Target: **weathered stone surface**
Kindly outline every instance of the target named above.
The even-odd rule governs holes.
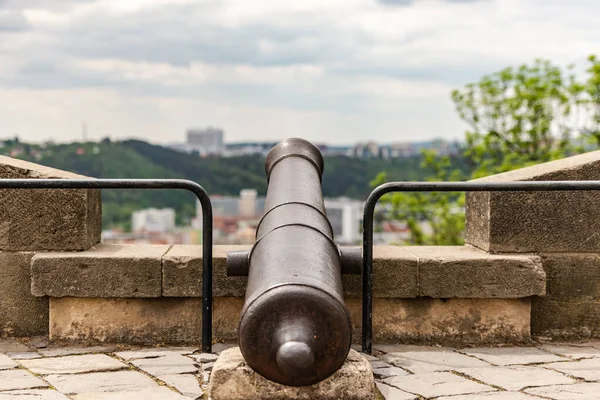
[[[556,400],[600,400],[600,383],[580,383],[582,384],[570,385],[561,385],[533,388],[525,389],[525,392],[538,396],[542,396],[544,398]]]
[[[418,296],[418,272],[417,257],[410,252],[408,247],[392,246],[374,246],[373,251],[373,295],[377,298],[414,298]],[[343,275],[342,279],[344,286],[344,294],[346,298],[362,298],[362,279],[360,275]]]
[[[598,300],[577,298],[571,300],[565,299],[560,299],[556,300],[549,297],[542,297],[538,298],[534,297],[532,300],[532,315],[531,324],[532,334],[536,336],[549,337],[556,339],[576,339],[594,337],[600,337],[600,309]]]
[[[466,225],[465,236],[466,242],[487,251],[494,252],[595,252],[600,251],[600,235],[597,229],[597,222],[600,218],[600,193],[592,191],[574,192],[543,192],[472,192],[467,194],[466,209]],[[550,180],[600,180],[600,150],[568,158],[479,179],[475,182],[535,181]]]
[[[31,293],[30,266],[34,253],[24,252],[16,252],[12,253],[0,252],[0,336],[30,336],[48,334],[48,298],[35,298]],[[0,227],[2,220],[0,215]],[[2,344],[0,342],[0,351]]]
[[[165,387],[157,387],[142,389],[131,391],[106,392],[98,393],[89,393],[77,394],[72,398],[75,400],[189,400],[189,398],[184,397]]]
[[[375,378],[380,379],[385,379],[394,376],[402,376],[409,375],[409,374],[406,370],[396,367],[391,366],[387,367],[373,368],[373,373]]]
[[[469,376],[477,380],[486,384],[502,388],[506,390],[520,390],[527,387],[548,386],[558,384],[568,384],[575,383],[575,380],[557,372],[547,370],[543,368],[527,366],[515,366],[511,367],[497,367],[475,368],[466,368],[456,369],[455,371]]]
[[[200,363],[204,363],[215,362],[218,358],[219,357],[215,354],[209,353],[200,353],[202,354],[195,355],[191,355],[190,357]]]
[[[330,377],[320,383],[306,387],[294,387],[281,385],[265,379],[247,366],[238,347],[222,352],[212,372],[209,387],[209,397],[213,400],[236,400],[259,399],[285,400],[290,399],[316,399],[373,400],[375,393],[375,387],[371,368],[367,360],[363,358],[356,352],[351,350],[346,363]]]
[[[47,390],[33,389],[31,390],[19,390],[4,392],[0,392],[0,400],[70,400],[66,396],[54,390]]]
[[[39,388],[48,387],[49,385],[30,373],[21,369],[11,369],[9,370],[4,370],[0,371],[0,391],[16,390],[23,389]]]
[[[542,264],[547,276],[547,294],[548,298],[555,300],[565,299],[570,300],[588,300],[600,298],[600,253],[577,254],[573,253],[565,253],[561,254],[542,254]]]
[[[570,362],[557,362],[544,365],[547,368],[562,372],[571,376],[584,379],[590,381],[596,381],[600,380],[600,358],[593,358],[591,359],[586,359]]]
[[[539,398],[527,395],[523,393],[517,392],[491,392],[487,393],[482,393],[470,395],[463,395],[447,397],[440,397],[435,400],[477,400],[481,399],[504,400],[534,400]]]
[[[395,352],[384,355],[381,359],[393,365],[406,369],[414,373],[435,372],[446,371],[468,367],[478,368],[489,367],[488,363],[456,352],[448,348],[444,348],[417,346],[410,346],[406,345],[399,349]]]
[[[445,300],[426,298],[414,299],[373,299],[373,325],[374,341],[382,343],[489,343],[522,342],[530,339],[530,306],[529,299],[453,299]],[[346,299],[350,311],[354,329],[353,338],[356,342],[361,334],[361,304],[359,299]]]
[[[560,356],[567,357],[574,359],[591,358],[596,357],[600,357],[600,349],[598,348],[587,346],[577,346],[565,344],[544,344],[537,347],[543,350]]]
[[[417,272],[417,262],[416,257],[410,254],[405,248],[396,246],[375,246],[373,265],[374,270],[373,287],[374,296],[380,298],[409,298],[416,297],[418,293]],[[184,245],[174,245],[163,258],[163,295],[170,297],[201,297],[202,271],[202,246]],[[226,272],[226,254],[230,251],[246,250],[249,246],[215,246],[213,250],[213,297],[244,297],[247,283],[247,277],[227,277]],[[361,297],[361,279],[359,275],[343,275],[344,292],[346,297]]]
[[[545,294],[546,275],[543,271],[539,256],[529,255],[493,255],[470,246],[413,246],[406,249],[418,258],[419,274],[419,295],[437,298],[518,298]]]
[[[78,355],[96,353],[109,353],[115,351],[115,346],[93,346],[91,347],[69,347],[53,348],[39,349],[38,352],[46,357],[59,357],[71,355]]]
[[[123,359],[127,361],[139,359],[150,358],[157,358],[172,355],[190,355],[198,349],[194,347],[166,347],[164,348],[147,348],[136,350],[131,350],[119,352],[115,353],[116,356]]]
[[[101,196],[99,190],[36,190],[0,189],[0,250],[8,251],[69,250],[85,250],[100,242],[101,226]],[[50,178],[73,179],[80,179],[85,177],[19,160],[0,156],[0,178],[29,178],[46,179]]]
[[[198,372],[198,368],[194,365],[194,361],[191,359],[182,355],[170,353],[165,355],[153,358],[145,358],[132,360],[131,363],[140,369],[150,374],[155,376],[173,374],[196,373]]]
[[[9,369],[15,368],[19,365],[12,360],[12,359],[5,355],[0,353],[0,370]]]
[[[411,299],[374,299],[374,311],[373,316],[375,340],[379,342],[422,342],[487,343],[524,341],[530,338],[530,310],[529,299],[451,299],[447,301],[427,298]],[[201,322],[201,298],[115,299],[50,298],[50,334],[52,340],[92,340],[111,343],[148,344],[162,343],[181,344],[200,344]],[[244,298],[216,297],[214,301],[213,330],[215,339],[219,341],[237,341],[237,325]],[[348,299],[347,303],[353,320],[355,341],[360,340],[361,318],[361,304],[359,299]]]
[[[103,299],[81,298],[50,298],[50,339],[55,340],[70,340],[95,341],[113,343],[144,344],[167,343],[175,344],[194,343],[200,343],[201,337],[201,299],[170,299],[166,298],[148,299]]]
[[[163,296],[172,297],[202,297],[202,246],[192,245],[175,245],[163,256]],[[226,253],[232,251],[248,250],[249,246],[213,246],[213,297],[244,297],[247,283],[247,277],[228,277],[226,273]]]
[[[24,360],[31,359],[40,358],[42,357],[39,353],[35,352],[14,352],[12,353],[7,353],[7,355],[11,358],[15,360]]]
[[[168,385],[175,388],[185,396],[194,399],[196,399],[203,395],[203,391],[201,387],[197,376],[190,374],[171,374],[169,375],[161,375],[157,377],[159,379],[164,382]]]
[[[35,296],[104,298],[121,297],[133,298],[142,297],[159,297],[161,293],[161,269],[162,257],[170,247],[163,245],[99,245],[85,252],[51,253],[39,253],[32,259],[31,272],[32,283],[31,290]]]
[[[29,347],[17,340],[12,338],[8,338],[6,339],[0,339],[0,353],[21,352],[26,352],[31,350]]]
[[[159,387],[151,378],[139,372],[133,371],[118,371],[116,372],[99,372],[87,374],[71,375],[51,375],[44,377],[51,385],[64,394],[78,394],[104,392],[127,392]]]
[[[414,375],[394,377],[384,380],[384,383],[398,388],[407,392],[420,395],[424,397],[432,397],[464,394],[479,393],[496,390],[492,387],[475,382],[449,372],[433,372]]]
[[[394,387],[388,385],[381,382],[376,382],[377,387],[386,400],[417,400],[417,396],[400,390]]]
[[[68,340],[95,341],[111,343],[142,344],[185,344],[196,345],[201,342],[201,317],[202,307],[200,298],[115,299],[69,298],[50,298],[50,336],[52,340]],[[213,335],[216,340],[237,340],[237,324],[243,302],[242,298],[215,298],[213,302]]]
[[[127,368],[127,366],[119,361],[104,354],[88,354],[86,355],[79,355],[48,358],[43,358],[27,360],[21,360],[20,363],[33,373],[41,375],[56,374],[74,374],[101,371],[117,370]]]
[[[460,350],[461,352],[478,358],[486,361],[492,364],[501,366],[514,365],[522,365],[540,363],[546,363],[565,360],[567,359],[556,355],[550,354],[534,347],[502,347],[500,348],[473,348]]]

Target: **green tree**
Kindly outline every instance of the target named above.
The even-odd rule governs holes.
[[[582,151],[582,147],[574,146],[573,138],[581,135],[594,138],[600,145],[600,64],[595,57],[590,57],[589,76],[583,81],[579,81],[574,72],[574,66],[561,68],[545,60],[535,60],[533,64],[507,68],[482,78],[477,82],[453,91],[451,96],[460,117],[468,125],[462,156],[469,172],[465,174],[449,169],[448,157],[438,157],[434,154],[425,154],[423,166],[433,172],[428,180],[458,180],[473,179],[560,158]],[[411,232],[408,244],[429,245],[461,244],[464,225],[464,195],[447,193],[400,193],[386,196],[381,200],[391,208],[390,217],[406,220]],[[379,184],[385,181],[385,176],[380,176],[372,184]],[[427,226],[431,234],[425,234]]]

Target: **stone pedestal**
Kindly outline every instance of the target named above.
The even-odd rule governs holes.
[[[376,391],[371,367],[367,359],[354,350],[350,350],[347,360],[342,367],[326,380],[312,386],[298,387],[285,386],[268,380],[252,370],[245,362],[239,348],[235,347],[222,352],[213,368],[209,385],[209,399],[214,400],[237,400],[258,399],[281,400],[301,400],[317,399],[324,400],[376,400]]]

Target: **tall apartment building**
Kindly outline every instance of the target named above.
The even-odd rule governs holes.
[[[201,153],[220,153],[225,149],[224,142],[224,133],[222,129],[219,129],[210,127],[205,129],[191,129],[187,130],[187,141],[186,143],[188,147]]]
[[[175,227],[175,211],[170,208],[159,209],[153,208],[149,208],[147,209],[139,210],[132,213],[132,230],[134,233],[141,232],[160,232],[164,233],[172,231]]]

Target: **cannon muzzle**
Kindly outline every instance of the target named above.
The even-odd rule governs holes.
[[[321,187],[321,179],[324,165],[322,155],[315,146],[301,139],[287,139],[271,149],[266,160],[266,171],[269,181],[264,214],[257,229],[255,244],[249,252],[233,252],[228,254],[228,275],[249,275],[245,301],[239,323],[239,343],[242,354],[250,367],[268,379],[286,385],[301,386],[314,384],[330,376],[344,363],[351,345],[352,331],[350,315],[344,303],[341,277],[344,255],[333,240],[333,231],[326,215]],[[356,273],[356,266],[360,264],[360,253],[348,252],[346,268]]]

